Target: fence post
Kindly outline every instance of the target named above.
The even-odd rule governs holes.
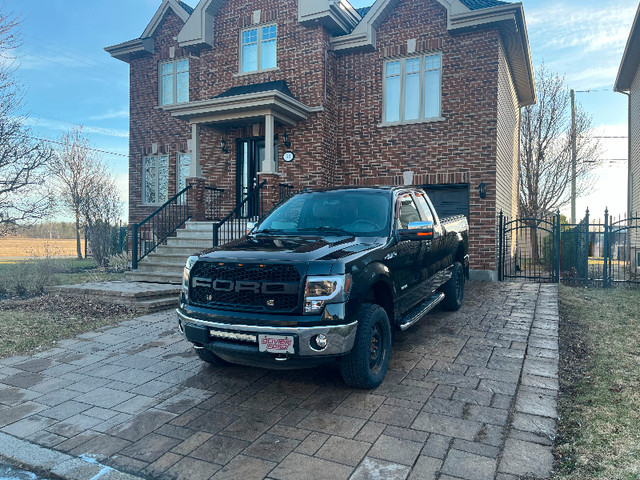
[[[219,223],[214,222],[213,225],[213,230],[212,232],[213,238],[212,237],[213,247],[217,247],[219,243]]]
[[[503,243],[504,239],[503,236],[504,230],[503,225],[504,217],[502,209],[499,214],[499,243],[498,266],[498,281],[504,281],[503,266]]]
[[[132,228],[132,270],[136,270],[138,266],[138,224],[133,223]]]
[[[558,208],[554,221],[555,225],[556,246],[554,256],[555,254],[554,268],[555,272],[554,283],[560,283],[561,261],[562,246],[561,245],[561,223],[560,212]]]
[[[606,207],[604,217],[604,231],[603,250],[604,248],[603,257],[603,286],[604,288],[608,287],[608,268],[607,263],[609,255],[609,238],[608,217],[609,217],[608,210]]]
[[[587,286],[589,281],[589,230],[590,222],[589,213],[589,209],[587,208],[584,221],[585,227],[585,243],[584,260],[585,264],[584,282],[585,286]]]

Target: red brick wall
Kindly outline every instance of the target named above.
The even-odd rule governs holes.
[[[390,16],[377,30],[377,50],[373,52],[347,54],[339,58],[338,83],[341,87],[338,142],[339,148],[337,182],[342,183],[402,183],[402,171],[414,170],[414,183],[470,183],[470,249],[472,269],[495,270],[496,138],[498,52],[500,41],[497,31],[486,30],[453,36],[446,31],[446,10],[436,1],[400,0]],[[386,58],[402,57],[409,39],[417,39],[418,50],[442,52],[442,116],[445,120],[398,126],[381,126],[383,67]],[[482,180],[488,186],[486,199],[480,199],[477,186]]]
[[[285,79],[294,97],[317,111],[292,128],[276,124],[279,158],[285,150],[281,135],[287,130],[296,158],[291,164],[280,161],[279,176],[270,176],[270,181],[293,183],[296,187],[353,184],[402,183],[402,171],[414,170],[414,184],[439,183],[470,183],[470,236],[472,269],[495,270],[495,221],[497,200],[504,207],[511,206],[512,195],[512,164],[506,165],[509,150],[506,144],[499,148],[506,153],[500,167],[508,169],[504,177],[495,175],[498,152],[498,96],[501,47],[498,31],[482,30],[451,36],[446,29],[446,10],[435,0],[400,0],[389,17],[378,27],[376,51],[337,54],[330,50],[330,36],[321,26],[304,27],[297,22],[297,2],[293,0],[230,0],[223,5],[215,17],[215,46],[190,57],[190,101],[208,99],[235,86]],[[169,47],[176,47],[176,58],[183,54],[174,40],[183,22],[170,11],[157,31],[154,54],[131,61],[130,221],[135,223],[154,209],[140,205],[141,189],[141,160],[144,149],[154,143],[167,146],[170,156],[170,196],[175,190],[175,162],[177,150],[192,136],[187,124],[158,109],[158,62],[169,57]],[[442,52],[442,121],[396,126],[382,126],[382,72],[385,59],[403,55],[408,39],[417,39],[418,51]],[[208,183],[225,189],[225,211],[235,205],[236,163],[236,138],[256,136],[252,124],[229,127],[209,126],[201,128],[201,154],[202,172]],[[250,26],[253,10],[261,10],[263,23],[277,22],[278,28],[278,70],[239,75],[239,35],[244,26]],[[486,199],[479,199],[477,185],[482,181],[488,185]],[[220,142],[224,138],[230,150],[228,154],[221,153]],[[264,123],[256,119],[258,136],[264,135]],[[509,112],[506,131],[512,126],[513,112]]]

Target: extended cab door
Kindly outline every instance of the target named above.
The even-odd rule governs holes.
[[[392,280],[396,290],[394,305],[396,315],[401,315],[424,298],[421,292],[421,287],[425,279],[422,267],[423,263],[424,241],[401,240],[398,238],[396,245],[386,256],[385,263],[389,267]],[[412,195],[408,192],[402,192],[397,196],[394,211],[394,233],[401,228],[407,228],[409,222],[422,220],[419,210]]]
[[[440,221],[427,196],[423,191],[420,190],[415,192],[416,202],[425,220],[433,222],[433,237],[429,240],[425,240],[425,248],[426,252],[423,257],[423,268],[425,269],[426,275],[423,294],[426,296],[439,287],[441,283],[439,279],[439,272],[444,268],[443,264],[444,255],[446,232]]]

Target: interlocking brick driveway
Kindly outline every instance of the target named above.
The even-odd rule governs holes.
[[[59,343],[59,347],[30,357],[16,357],[0,360],[0,431],[72,455],[91,456],[103,464],[144,477],[199,479],[319,479],[375,478],[396,479],[514,479],[529,472],[545,476],[551,468],[550,440],[555,432],[557,381],[557,288],[545,285],[468,283],[464,307],[456,313],[434,311],[406,332],[396,334],[390,368],[383,384],[372,392],[346,388],[335,367],[280,372],[244,367],[217,368],[200,362],[177,331],[174,312],[166,312],[123,322],[118,327],[89,333]]]

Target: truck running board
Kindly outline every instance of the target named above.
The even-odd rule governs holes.
[[[408,313],[406,317],[402,318],[399,324],[400,330],[404,331],[410,327],[418,321],[428,312],[440,303],[445,297],[444,293],[437,293],[423,303],[413,309]]]

